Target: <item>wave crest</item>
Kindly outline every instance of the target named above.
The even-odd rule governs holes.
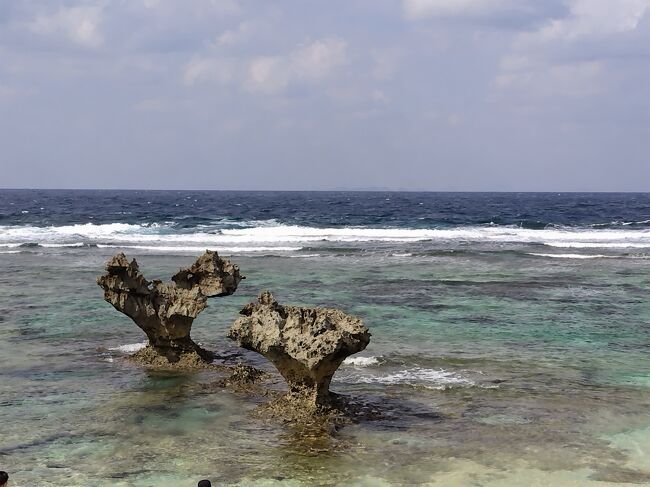
[[[228,248],[234,251],[275,250],[294,251],[306,245],[315,248],[322,242],[347,243],[354,244],[370,242],[404,244],[430,241],[435,244],[482,243],[505,244],[533,244],[564,248],[650,248],[650,229],[631,229],[557,228],[531,229],[490,225],[424,229],[410,228],[389,228],[347,227],[327,228],[286,225],[264,220],[255,222],[247,222],[249,227],[227,228],[203,225],[189,228],[178,227],[175,223],[161,224],[132,224],[122,223],[96,224],[92,223],[73,225],[42,227],[30,226],[0,226],[0,246],[8,247],[26,244],[37,244],[43,246],[72,246],[99,245],[139,248],[185,248],[193,250],[197,248]]]
[[[395,385],[405,385],[436,390],[445,390],[454,387],[471,387],[476,385],[475,382],[456,373],[443,369],[433,369],[418,367],[413,367],[386,373],[372,372],[356,372],[340,373],[335,376],[337,379],[350,383],[372,384]]]

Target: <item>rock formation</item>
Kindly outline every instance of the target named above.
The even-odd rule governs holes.
[[[260,353],[274,364],[287,383],[291,394],[306,399],[308,403],[314,406],[328,405],[330,399],[329,386],[333,375],[346,357],[365,349],[369,342],[371,335],[360,319],[346,314],[337,309],[323,308],[306,308],[294,306],[283,306],[277,303],[270,292],[262,292],[257,302],[246,305],[240,313],[242,315],[230,328],[228,336],[244,348]]]
[[[99,277],[96,282],[104,289],[104,299],[111,304],[119,311],[130,317],[145,333],[149,340],[149,346],[144,353],[148,356],[155,355],[166,358],[171,363],[179,362],[184,354],[196,354],[205,361],[211,360],[212,354],[198,346],[190,337],[192,322],[207,305],[207,298],[233,294],[242,278],[238,267],[227,260],[221,259],[216,252],[206,251],[190,268],[182,269],[172,277],[173,283],[164,283],[158,280],[148,281],[140,272],[135,258],[129,263],[125,255],[120,253],[110,259],[106,265],[106,274]]]

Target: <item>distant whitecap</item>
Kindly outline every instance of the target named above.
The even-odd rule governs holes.
[[[402,244],[429,241],[435,242],[492,243],[516,243],[535,244],[563,248],[650,248],[650,229],[634,229],[627,227],[614,229],[578,228],[554,226],[541,229],[529,229],[516,226],[480,225],[425,229],[411,228],[333,227],[327,228],[279,224],[276,220],[232,221],[221,219],[213,223],[187,228],[180,228],[177,222],[142,224],[115,223],[101,224],[91,223],[45,227],[29,226],[0,226],[0,245],[36,242],[43,246],[91,244],[155,247],[159,249],[180,247],[193,248],[233,249],[232,251],[278,250],[295,251],[307,243],[326,242],[350,243],[379,242]]]

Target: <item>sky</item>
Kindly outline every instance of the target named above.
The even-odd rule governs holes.
[[[650,0],[257,0],[0,0],[0,188],[41,188],[344,190],[369,189],[452,191],[650,191]]]

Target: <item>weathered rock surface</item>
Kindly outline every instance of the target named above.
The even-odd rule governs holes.
[[[106,265],[106,274],[99,277],[96,281],[104,291],[104,299],[111,304],[119,311],[130,317],[145,333],[149,340],[148,354],[156,354],[166,358],[169,363],[179,362],[183,354],[196,354],[206,361],[212,359],[212,354],[198,346],[190,337],[192,322],[207,305],[207,298],[233,294],[242,278],[238,267],[227,260],[221,259],[216,252],[206,251],[190,268],[182,269],[172,277],[173,283],[164,283],[158,280],[148,281],[140,272],[135,258],[130,263],[124,254],[120,253],[110,259]]]
[[[277,303],[270,292],[262,292],[257,302],[246,305],[240,313],[242,315],[230,328],[228,336],[244,348],[260,353],[274,364],[287,383],[291,394],[307,405],[317,406],[326,405],[330,402],[329,386],[333,375],[346,357],[365,349],[369,342],[371,335],[360,319],[344,313],[338,309],[322,308],[307,308],[292,306],[283,306]]]

